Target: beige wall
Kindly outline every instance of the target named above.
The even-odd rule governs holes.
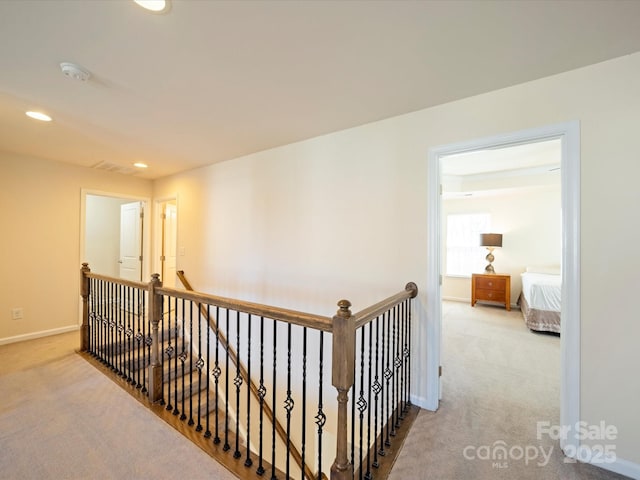
[[[561,266],[561,208],[560,185],[526,188],[499,194],[442,200],[443,236],[443,268],[446,268],[446,218],[448,214],[475,213],[490,213],[492,220],[492,231],[503,233],[503,247],[494,251],[495,260],[493,263],[496,273],[511,275],[511,303],[515,304],[521,291],[522,284],[520,274],[529,266]],[[446,299],[470,301],[471,293],[470,277],[451,277],[444,275],[441,295]]]
[[[39,335],[46,331],[73,328],[78,325],[79,302],[80,232],[81,188],[151,197],[151,181],[59,163],[18,156],[0,152],[0,204],[2,208],[2,233],[0,237],[0,250],[3,254],[2,272],[3,286],[0,290],[0,343]],[[24,308],[24,319],[11,320],[11,309],[17,307]]]
[[[196,288],[328,314],[334,313],[336,300],[348,297],[357,310],[384,295],[400,290],[407,281],[415,281],[425,292],[427,264],[427,153],[430,147],[573,120],[581,122],[581,299],[582,351],[581,418],[593,424],[603,420],[618,427],[617,456],[640,464],[640,416],[636,413],[640,387],[636,369],[640,361],[640,329],[635,301],[639,261],[640,228],[635,207],[640,203],[640,164],[636,140],[640,108],[640,53],[594,66],[301,142],[157,181],[153,190],[157,197],[178,193],[179,247],[185,248],[177,267],[185,270]],[[417,366],[425,361],[425,294],[419,294],[416,325]],[[424,397],[425,379],[417,373],[412,384],[415,394]]]

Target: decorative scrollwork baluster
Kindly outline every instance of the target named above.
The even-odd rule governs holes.
[[[247,379],[248,377],[247,386],[247,405],[246,403],[247,413],[246,441],[247,445],[251,445],[251,419],[250,415],[251,397],[251,346],[252,324],[252,315],[248,313],[248,319],[247,326],[248,324],[247,337]],[[250,455],[250,448],[246,448],[246,458],[244,464],[246,467],[250,467],[253,463]],[[240,364],[239,360],[237,364]]]
[[[265,473],[263,462],[263,423],[264,399],[267,392],[264,383],[264,318],[262,315],[260,318],[260,378],[258,392],[260,410],[259,415],[259,464],[256,473],[261,476]]]
[[[214,376],[215,392],[215,427],[214,444],[219,444],[221,441],[219,434],[219,378],[221,374],[221,370],[219,366],[219,336],[220,334],[219,323],[216,329],[215,356],[214,368],[211,374]],[[219,308],[220,307],[216,306],[216,319],[219,319]]]
[[[319,331],[319,374],[318,397],[318,412],[314,419],[317,426],[318,446],[318,473],[317,480],[322,480],[323,476],[322,469],[322,448],[323,428],[326,422],[326,416],[323,410],[323,376],[324,354],[324,331]]]

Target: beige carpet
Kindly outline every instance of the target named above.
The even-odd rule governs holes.
[[[566,463],[558,444],[545,435],[537,439],[537,421],[545,421],[556,426],[559,422],[559,405],[560,345],[558,336],[533,333],[526,328],[519,310],[508,312],[503,308],[481,305],[472,307],[465,303],[443,302],[443,398],[438,412],[421,411],[388,478],[393,480],[416,479],[460,480],[501,479],[517,480],[568,479],[620,479],[624,477],[587,464]],[[520,457],[518,448],[504,461],[484,459],[487,451],[497,445],[505,445],[509,452],[513,447],[522,447],[523,456],[528,446],[530,461]]]
[[[73,352],[71,345],[77,346],[78,333],[60,336],[0,347],[0,479],[22,480],[27,479],[132,479],[208,479],[233,480],[234,476],[205,453],[135,400],[118,386]]]

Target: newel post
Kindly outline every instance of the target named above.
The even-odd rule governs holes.
[[[80,329],[80,350],[85,351],[89,350],[89,326],[88,322],[89,314],[89,303],[90,285],[89,278],[85,275],[91,272],[88,263],[82,263],[82,267],[80,272],[81,276],[81,283],[80,285],[82,301],[82,323]]]
[[[159,325],[162,315],[162,296],[156,293],[156,288],[162,287],[162,282],[160,281],[159,274],[153,274],[148,288],[151,336],[152,343],[151,346],[151,356],[149,368],[149,399],[152,403],[156,403],[162,399],[162,366],[160,362],[159,345]]]
[[[355,369],[355,326],[350,309],[351,303],[347,300],[342,300],[338,302],[339,309],[333,319],[332,340],[333,344],[332,355],[332,383],[338,392],[338,413],[336,437],[337,441],[336,450],[336,457],[331,468],[331,480],[344,480],[353,478],[353,465],[349,462],[347,441],[348,437],[348,393],[354,383]]]

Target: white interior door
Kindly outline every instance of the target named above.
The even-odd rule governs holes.
[[[175,204],[167,203],[164,210],[163,235],[163,251],[162,256],[163,264],[162,275],[163,286],[174,288],[176,283],[176,274],[177,236],[177,208]]]
[[[143,210],[141,202],[133,202],[121,205],[120,226],[120,245],[119,274],[120,278],[136,281],[142,281],[142,239],[143,217]]]

